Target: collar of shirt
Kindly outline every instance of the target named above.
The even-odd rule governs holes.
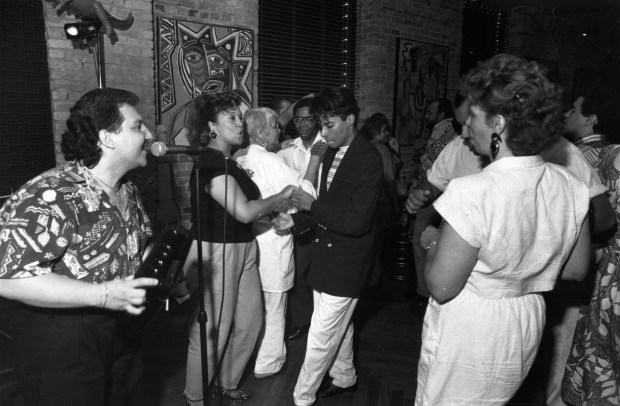
[[[305,152],[310,152],[310,148],[306,148],[304,145],[303,140],[299,137],[298,137],[293,140],[292,147],[290,148],[294,148],[299,149]],[[312,144],[312,145],[316,144],[318,142],[325,141],[320,132],[318,132],[315,139]]]
[[[606,142],[605,136],[601,134],[592,134],[575,141],[574,143],[577,147],[581,147],[587,145],[596,143],[600,143],[602,144]]]
[[[522,168],[529,168],[536,167],[541,165],[545,162],[540,155],[530,155],[532,156],[505,157],[491,163],[484,168],[483,171],[503,170],[507,169]]]

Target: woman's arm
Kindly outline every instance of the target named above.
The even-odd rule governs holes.
[[[587,216],[583,224],[575,246],[573,248],[561,274],[561,279],[566,280],[575,280],[580,281],[585,278],[590,268],[591,262],[590,229],[589,220]]]
[[[441,231],[438,240],[421,239],[428,248],[424,273],[427,284],[434,299],[441,303],[445,302],[455,297],[460,291],[469,277],[477,260],[479,249],[472,246],[463,239],[452,227],[449,223],[442,221]]]
[[[273,211],[282,203],[290,197],[293,190],[296,189],[295,186],[289,185],[280,192],[264,199],[248,200],[235,179],[229,175],[221,175],[212,179],[206,187],[206,192],[210,195],[238,221],[248,224],[255,221],[269,214]]]

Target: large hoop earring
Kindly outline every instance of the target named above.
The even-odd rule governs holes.
[[[209,132],[209,137],[214,140],[215,138],[216,140],[217,134],[214,132],[216,131],[211,130],[210,134]]]
[[[495,160],[496,157],[499,152],[500,148],[500,144],[502,141],[501,137],[496,133],[492,133],[491,138],[490,148],[491,154],[492,159]]]

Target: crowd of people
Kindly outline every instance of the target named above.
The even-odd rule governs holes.
[[[620,404],[620,310],[619,289],[620,146],[609,141],[617,127],[618,100],[603,90],[589,89],[568,108],[562,106],[562,92],[536,63],[503,53],[483,62],[463,76],[453,103],[444,97],[430,102],[425,117],[431,135],[421,161],[425,176],[410,188],[405,205],[411,216],[417,295],[426,306],[415,405],[506,404],[515,395],[539,356],[546,369],[545,397],[547,405]],[[184,289],[203,299],[191,314],[184,395],[187,405],[204,405],[206,393],[241,402],[252,396],[240,387],[242,374],[255,353],[254,376],[260,380],[281,373],[287,360],[286,342],[307,335],[306,352],[292,396],[296,406],[308,406],[323,398],[357,390],[352,317],[362,293],[370,286],[381,284],[401,210],[396,185],[401,158],[387,118],[378,112],[359,125],[360,108],[351,90],[328,87],[295,101],[280,97],[269,107],[252,108],[242,113],[240,96],[233,91],[195,97],[181,126],[191,146],[200,152],[189,185],[192,198],[192,243],[182,269]],[[22,303],[14,313],[14,349],[22,397],[28,405],[130,405],[141,375],[142,352],[140,334],[128,327],[127,318],[144,313],[148,290],[160,283],[153,277],[134,277],[153,233],[137,189],[126,177],[128,171],[146,165],[146,154],[153,137],[137,111],[138,97],[129,91],[109,88],[86,92],[71,109],[61,141],[66,163],[34,178],[15,193],[0,210],[0,296]]]

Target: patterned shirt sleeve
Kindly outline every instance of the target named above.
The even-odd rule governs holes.
[[[64,254],[74,234],[75,226],[69,204],[59,198],[63,194],[51,188],[26,188],[21,190],[7,201],[0,212],[0,278],[22,278],[42,275],[52,272],[59,261]]]

